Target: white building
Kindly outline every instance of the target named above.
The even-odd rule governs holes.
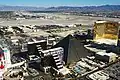
[[[6,69],[11,66],[11,59],[10,52],[7,48],[3,48],[5,60],[5,69]]]
[[[118,56],[114,53],[110,52],[112,53],[101,52],[97,52],[95,55],[95,58],[106,62],[114,62]]]
[[[89,76],[90,80],[109,80],[109,75],[103,72],[103,71],[99,71],[94,73],[90,75]]]

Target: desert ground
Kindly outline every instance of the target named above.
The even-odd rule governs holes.
[[[120,19],[116,18],[111,18],[97,17],[82,16],[72,15],[66,15],[55,13],[46,13],[44,14],[40,14],[38,15],[43,15],[49,17],[46,19],[28,19],[14,20],[10,20],[0,19],[0,25],[6,26],[10,26],[25,25],[52,25],[56,24],[67,25],[77,24],[90,25],[94,24],[95,21],[99,20],[103,20],[118,21],[119,23]]]

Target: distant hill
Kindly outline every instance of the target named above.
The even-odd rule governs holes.
[[[28,11],[40,11],[46,9],[43,7],[36,7],[24,6],[10,6],[0,5],[0,11],[21,11],[19,10]]]
[[[91,6],[77,7],[66,6],[54,7],[45,8],[43,7],[36,7],[22,6],[10,6],[0,5],[0,11],[16,11],[20,10],[29,11],[120,11],[120,5],[110,5],[96,6]]]
[[[102,6],[91,6],[77,7],[64,6],[58,7],[52,7],[48,8],[48,10],[57,11],[55,10],[64,11],[120,11],[120,5],[104,5]]]

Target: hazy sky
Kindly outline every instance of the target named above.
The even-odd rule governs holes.
[[[36,6],[45,7],[60,6],[87,6],[91,5],[89,6],[96,5],[107,5],[105,4],[114,5],[119,5],[120,4],[120,0],[0,0],[0,4],[3,5],[10,5],[17,6],[15,5],[22,6],[20,5],[25,6]]]

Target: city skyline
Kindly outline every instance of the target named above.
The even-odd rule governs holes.
[[[84,0],[86,1],[80,0],[41,0],[43,1],[39,0],[34,0],[36,1],[30,0],[1,0],[0,3],[2,5],[17,6],[28,6],[43,7],[50,7],[65,6],[81,6],[79,7],[84,6],[93,6],[108,5],[119,5],[120,4],[120,0]]]

